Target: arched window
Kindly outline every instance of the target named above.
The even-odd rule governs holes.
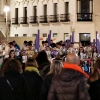
[[[77,0],[77,21],[92,21],[93,7],[93,0]]]

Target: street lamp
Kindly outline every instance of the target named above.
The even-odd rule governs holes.
[[[6,15],[6,38],[8,42],[8,28],[7,21],[8,13],[10,10],[9,6],[5,6],[4,9],[4,11]]]

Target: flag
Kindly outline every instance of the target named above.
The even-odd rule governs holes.
[[[72,36],[70,34],[70,42],[72,42]]]
[[[47,38],[48,42],[49,47],[50,46],[51,38],[51,29],[48,35],[48,40]]]
[[[35,47],[39,53],[39,49],[40,45],[39,46],[40,40],[40,30],[38,30],[38,33],[35,40]]]
[[[72,32],[72,41],[74,44],[74,32]]]

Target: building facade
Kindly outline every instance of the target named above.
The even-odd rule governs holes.
[[[8,6],[10,6],[10,0],[0,0],[0,39],[4,39],[6,37],[6,33],[7,31],[10,36],[10,12],[7,13],[7,26],[6,23],[6,13],[4,12],[4,8]]]
[[[11,10],[11,15],[10,13],[11,18],[11,22],[10,37],[31,37],[35,38],[35,37],[39,28],[41,36],[41,40],[45,40],[47,37],[50,30],[52,30],[52,39],[56,41],[61,40],[65,40],[71,37],[69,36],[73,34],[71,33],[74,32],[74,38],[75,42],[77,42],[81,41],[86,42],[93,41],[93,38],[94,40],[96,36],[95,34],[97,30],[100,34],[100,8],[99,3],[100,5],[100,0],[11,0],[10,4]]]

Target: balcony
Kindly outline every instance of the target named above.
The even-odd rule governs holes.
[[[28,18],[26,17],[20,17],[20,24],[28,24]]]
[[[69,14],[60,14],[60,22],[69,22],[70,21],[69,16]]]
[[[50,15],[49,18],[49,22],[54,23],[60,22],[59,21],[59,15]]]
[[[12,18],[12,24],[13,24],[17,25],[18,23],[18,18]]]
[[[77,21],[92,21],[92,13],[77,13]]]
[[[39,22],[42,23],[47,23],[48,21],[47,20],[47,16],[40,16],[39,18]]]
[[[38,17],[36,16],[30,16],[29,21],[29,23],[34,24],[38,23]]]

